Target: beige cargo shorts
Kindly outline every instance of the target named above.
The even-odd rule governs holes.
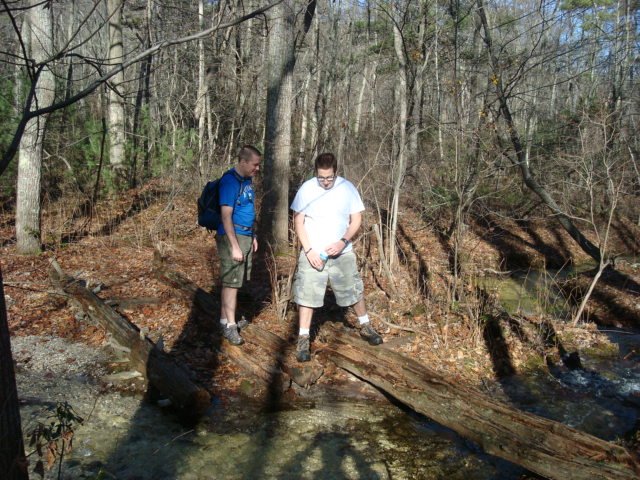
[[[363,283],[356,264],[356,257],[353,251],[345,253],[335,258],[329,258],[323,270],[319,271],[312,267],[303,251],[299,255],[298,265],[293,284],[293,293],[294,301],[299,305],[314,308],[323,306],[327,283],[329,282],[339,306],[345,307],[353,305],[363,298]]]
[[[251,236],[235,234],[244,257],[242,262],[235,261],[232,257],[231,245],[227,235],[223,235],[217,234],[215,238],[220,262],[220,267],[222,286],[227,287],[238,288],[242,287],[244,279],[250,280],[252,262],[253,244],[253,239]]]

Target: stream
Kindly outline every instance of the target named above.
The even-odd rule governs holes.
[[[640,421],[640,330],[608,327],[599,329],[619,351],[604,353],[587,349],[579,353],[583,369],[571,370],[558,365],[549,371],[516,375],[500,380],[493,390],[494,396],[523,410],[544,417],[549,418],[607,440],[614,440],[637,429]],[[528,315],[551,314],[565,321],[571,321],[571,309],[557,286],[557,281],[574,273],[592,269],[595,265],[585,265],[557,270],[515,272],[507,277],[483,277],[477,283],[487,290],[498,291],[500,303],[507,312]]]
[[[258,404],[216,400],[203,419],[192,430],[182,426],[173,415],[155,405],[144,403],[141,397],[102,389],[92,378],[100,375],[101,351],[78,352],[79,345],[47,345],[61,340],[19,337],[13,339],[24,432],[28,432],[39,422],[45,422],[58,401],[68,401],[85,422],[76,429],[72,452],[65,455],[60,478],[72,479],[164,480],[231,479],[357,479],[524,479],[525,470],[504,460],[485,454],[479,447],[425,417],[391,404],[366,403],[343,400],[306,401],[268,412]],[[603,356],[580,352],[584,370],[570,370],[559,367],[545,373],[511,376],[487,387],[487,393],[522,410],[559,421],[607,440],[615,440],[638,428],[640,407],[640,356],[636,350],[640,344],[640,331],[608,328],[605,332],[619,347],[619,354]],[[534,291],[548,275],[529,273],[525,278],[515,276],[490,281],[500,283],[503,304],[507,310],[536,313],[540,296]],[[74,361],[62,358],[52,362],[50,351],[68,353]],[[562,313],[564,305],[556,298],[550,305]],[[45,474],[46,479],[57,478],[57,466]]]

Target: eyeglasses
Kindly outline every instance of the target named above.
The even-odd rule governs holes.
[[[329,182],[329,183],[334,181],[336,177],[334,176],[326,177],[318,176],[316,177],[319,182]]]

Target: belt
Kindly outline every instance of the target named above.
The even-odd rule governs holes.
[[[243,231],[251,232],[252,231],[252,227],[248,227],[236,224],[233,224],[233,226]]]

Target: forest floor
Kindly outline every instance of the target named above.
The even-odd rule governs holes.
[[[74,213],[82,210],[80,203],[60,202],[43,213],[43,230],[47,248],[40,256],[15,255],[15,229],[10,212],[0,217],[1,263],[12,336],[50,335],[99,347],[105,340],[105,333],[85,320],[54,289],[48,279],[49,259],[55,259],[66,273],[83,280],[101,297],[119,305],[119,310],[155,342],[162,337],[166,349],[188,364],[202,384],[223,398],[240,393],[259,398],[261,389],[247,384],[244,372],[212,351],[210,337],[218,312],[201,312],[174,290],[154,277],[153,253],[158,248],[172,267],[206,290],[217,295],[218,263],[213,236],[197,226],[194,197],[174,190],[172,183],[157,181],[99,206],[91,219]],[[353,244],[362,267],[366,299],[373,323],[389,347],[420,361],[442,374],[479,387],[494,380],[504,365],[489,353],[491,340],[487,337],[487,319],[495,310],[500,293],[478,289],[479,279],[510,271],[588,263],[589,259],[556,224],[546,220],[518,221],[489,216],[474,219],[464,228],[459,254],[464,273],[457,280],[452,273],[451,241],[443,236],[444,226],[426,221],[416,212],[408,208],[401,214],[399,232],[400,260],[393,270],[394,287],[379,265],[375,235],[364,233]],[[596,323],[640,327],[640,266],[632,258],[640,252],[640,228],[615,221],[611,249],[621,255],[615,267],[604,273],[587,308],[586,320],[575,325],[543,313],[569,352],[586,348],[612,349],[606,337],[598,331]],[[253,322],[292,341],[298,331],[294,304],[280,317],[271,298],[272,284],[285,282],[295,269],[296,253],[274,257],[263,249],[254,261],[253,278],[239,296],[239,310]],[[532,343],[506,327],[501,334],[507,343],[511,372],[544,367],[544,357],[558,355],[542,340]],[[353,324],[354,314],[329,303],[316,314],[316,323],[345,317]],[[566,290],[585,291],[593,274],[587,272],[557,284]],[[319,383],[350,382],[349,375],[329,366]],[[531,330],[530,339],[541,336],[534,328],[539,319],[523,313],[524,327]],[[365,215],[363,232],[368,232],[373,220]],[[321,348],[324,340],[316,338],[311,350]],[[25,353],[21,361],[30,361]],[[456,281],[459,286],[454,299]]]

